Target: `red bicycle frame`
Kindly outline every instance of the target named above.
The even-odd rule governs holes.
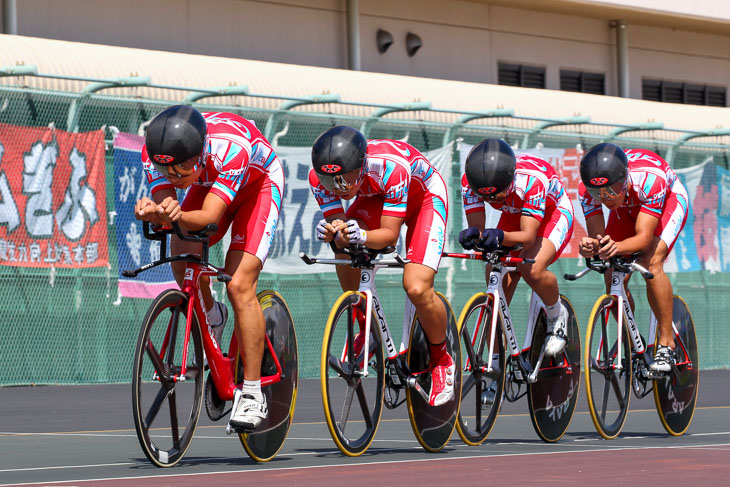
[[[189,296],[187,307],[185,332],[181,372],[174,380],[184,380],[187,367],[187,356],[191,330],[192,316],[194,312],[201,327],[203,345],[214,384],[219,398],[225,401],[233,400],[237,384],[234,379],[235,375],[234,369],[239,351],[238,343],[235,332],[230,343],[227,355],[222,352],[221,346],[208,331],[208,323],[207,316],[201,305],[202,299],[199,288],[199,279],[204,276],[216,276],[217,272],[194,263],[189,262],[186,267],[184,280],[181,291]],[[276,374],[261,377],[261,385],[264,386],[280,382],[282,370],[280,363],[267,334],[264,334],[266,346],[276,366]],[[164,357],[171,332],[172,322],[171,318],[159,356]]]

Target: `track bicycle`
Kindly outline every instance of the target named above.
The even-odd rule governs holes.
[[[173,262],[187,262],[182,289],[169,289],[162,292],[150,305],[143,320],[135,352],[132,382],[133,409],[136,432],[143,451],[151,463],[159,467],[172,467],[181,460],[191,443],[198,421],[204,398],[209,419],[216,421],[227,415],[226,402],[239,400],[243,378],[243,365],[234,333],[231,339],[227,353],[223,352],[210,329],[200,292],[200,277],[209,276],[227,284],[232,277],[208,262],[209,237],[217,232],[217,225],[211,224],[202,230],[184,234],[176,223],[170,228],[156,228],[151,232],[149,222],[143,222],[144,235],[147,239],[159,241],[162,258],[134,270],[123,270],[124,277],[135,277],[146,270]],[[266,290],[257,295],[266,323],[265,348],[261,369],[262,391],[267,398],[269,415],[254,431],[238,434],[243,447],[252,460],[263,462],[272,459],[283,445],[293,418],[298,382],[298,357],[296,337],[291,314],[283,298],[277,292]],[[167,257],[167,236],[174,233],[181,240],[201,243],[201,256],[186,254]],[[204,382],[204,372],[208,367],[210,371]],[[227,434],[234,433],[229,424]]]
[[[574,275],[565,274],[565,279],[576,280],[593,270],[602,273],[612,270],[610,293],[600,296],[593,306],[587,327],[584,357],[585,379],[590,414],[596,429],[603,438],[612,439],[619,435],[627,418],[631,389],[638,398],[643,398],[653,390],[654,400],[662,424],[669,435],[681,436],[689,427],[695,410],[699,378],[699,360],[694,325],[688,306],[680,296],[673,296],[673,326],[676,363],[668,373],[650,371],[657,341],[657,319],[651,314],[648,343],[640,333],[624,285],[624,278],[637,270],[645,279],[653,279],[653,274],[635,262],[640,252],[629,257],[616,256],[606,261],[595,258],[586,260],[586,268]]]
[[[544,348],[547,330],[547,317],[544,305],[536,293],[532,291],[523,348],[519,348],[503,288],[503,279],[508,272],[515,271],[515,266],[534,263],[534,259],[509,256],[509,252],[522,248],[518,247],[500,247],[492,252],[446,253],[442,256],[482,261],[491,268],[486,292],[478,292],[467,301],[460,315],[458,323],[462,346],[462,354],[465,358],[461,402],[457,430],[464,443],[474,446],[484,442],[494,426],[503,399],[513,402],[526,395],[533,427],[540,438],[547,442],[556,442],[564,435],[571,421],[578,397],[580,382],[580,339],[578,323],[573,306],[565,296],[560,295],[560,300],[569,313],[567,328],[567,343],[562,353],[555,357],[546,356]]]
[[[348,456],[359,456],[366,451],[374,439],[380,421],[383,405],[391,410],[406,402],[412,429],[420,445],[429,452],[437,452],[445,447],[453,433],[458,413],[461,388],[461,358],[456,322],[450,305],[444,294],[436,293],[446,309],[448,323],[446,335],[447,348],[455,363],[454,398],[441,406],[433,407],[428,404],[431,378],[428,343],[412,304],[406,299],[400,351],[396,347],[384,315],[374,281],[375,273],[382,268],[401,268],[409,262],[396,254],[390,260],[377,255],[391,253],[395,249],[372,250],[360,246],[338,249],[332,248],[338,253],[345,253],[350,259],[327,259],[311,258],[301,252],[300,257],[308,264],[341,264],[360,269],[361,275],[358,291],[346,291],[337,299],[330,312],[325,329],[320,366],[323,407],[330,434],[340,451]],[[361,353],[356,354],[354,343],[358,331],[365,334]],[[405,389],[405,398],[400,395]]]

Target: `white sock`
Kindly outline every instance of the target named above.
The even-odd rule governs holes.
[[[554,320],[558,318],[561,310],[560,301],[558,300],[554,305],[548,306],[546,305],[545,309],[546,309],[547,318],[550,320]]]
[[[242,388],[242,394],[248,394],[254,397],[257,401],[262,402],[263,396],[261,389],[261,379],[253,381],[244,380]]]
[[[220,310],[220,306],[215,301],[214,304],[210,310],[208,310],[207,315],[209,322],[212,327],[216,327],[220,325],[223,319],[222,314]]]

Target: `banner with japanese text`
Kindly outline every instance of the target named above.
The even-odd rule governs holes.
[[[144,143],[144,137],[120,132],[115,139],[113,144],[115,211],[114,222],[118,263],[120,297],[153,298],[163,290],[176,286],[169,264],[148,270],[132,279],[122,276],[122,271],[134,269],[160,258],[160,242],[145,239],[143,233],[143,223],[134,217],[134,204],[143,197],[151,197],[141,162],[141,150]]]
[[[60,267],[71,268],[108,266],[108,259],[104,134],[102,130],[85,133],[71,133],[47,127],[37,128],[0,124],[0,265],[35,267]]]

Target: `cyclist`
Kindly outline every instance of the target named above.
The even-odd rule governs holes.
[[[328,243],[333,240],[339,249],[351,244],[361,244],[378,250],[396,244],[403,221],[407,226],[406,242],[408,263],[404,266],[403,285],[409,299],[415,308],[429,343],[432,384],[429,399],[429,405],[440,406],[453,398],[455,365],[446,345],[446,309],[434,291],[434,279],[438,269],[444,242],[448,207],[446,185],[440,174],[417,149],[403,142],[391,140],[367,140],[358,130],[345,126],[335,126],[317,137],[312,150],[312,168],[308,181],[324,216],[315,229],[317,238]],[[337,273],[343,290],[358,290],[361,272],[349,266],[337,266]],[[357,356],[364,346],[364,333],[358,333],[354,345]],[[346,212],[341,201],[355,198]],[[360,312],[357,317],[362,331],[364,327],[364,317]]]
[[[641,149],[624,150],[612,143],[602,143],[593,147],[583,155],[580,165],[581,182],[579,186],[580,201],[585,216],[588,236],[581,239],[579,250],[584,257],[598,256],[603,259],[622,254],[642,253],[637,261],[653,273],[654,278],[646,281],[648,302],[658,322],[658,345],[651,371],[668,372],[675,361],[672,323],[673,293],[671,283],[662,267],[687,219],[689,201],[687,191],[667,163],[655,153]],[[602,204],[610,211],[605,225]],[[606,275],[606,286],[610,290],[610,277]],[[625,279],[627,286],[630,275]]]
[[[244,380],[241,397],[229,420],[231,425],[238,433],[255,429],[268,414],[267,404],[261,389],[260,372],[264,346],[265,321],[256,294],[257,279],[269,250],[278,218],[284,186],[283,168],[272,148],[253,122],[231,113],[201,113],[188,106],[178,105],[166,109],[154,117],[147,128],[142,159],[152,198],[145,197],[136,202],[135,217],[157,224],[167,224],[177,221],[183,229],[189,231],[200,230],[212,223],[218,224],[218,232],[210,238],[211,245],[217,243],[232,225],[232,240],[226,256],[225,271],[233,277],[227,286],[227,294],[234,311],[235,333],[244,362]],[[204,277],[200,288],[215,344],[219,344],[228,311],[224,305],[213,300],[208,278]],[[200,244],[185,242],[171,236],[171,254],[200,253]],[[185,262],[172,263],[174,276],[180,285],[184,281]],[[175,190],[189,188],[180,205]]]
[[[566,343],[568,312],[560,301],[557,279],[547,267],[558,258],[568,244],[573,232],[574,209],[563,184],[554,169],[547,162],[530,155],[515,156],[511,147],[501,139],[486,139],[472,148],[466,159],[465,172],[462,176],[462,194],[468,227],[460,232],[459,239],[464,249],[473,249],[475,245],[489,252],[503,244],[507,246],[523,245],[519,257],[535,259],[535,263],[508,274],[505,283],[505,298],[509,304],[521,275],[545,304],[548,321],[545,353],[549,356],[555,356],[561,353]],[[486,228],[485,202],[502,212],[497,228]]]

